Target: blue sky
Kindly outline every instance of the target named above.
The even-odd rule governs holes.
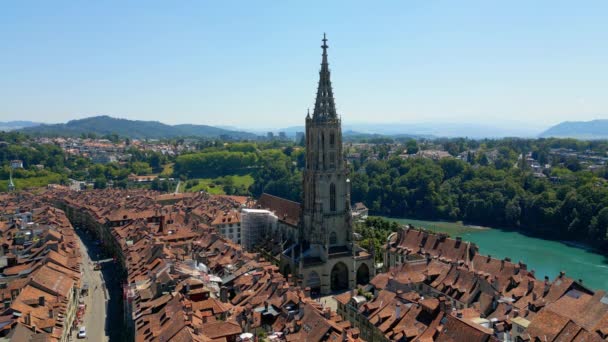
[[[604,1],[386,1],[129,1],[15,1],[2,3],[0,17],[0,121],[27,120],[54,122],[102,114],[134,119],[156,120],[168,123],[191,123],[253,127],[279,127],[303,124],[306,109],[314,104],[323,32],[328,33],[330,66],[338,110],[347,124],[372,121],[388,123],[471,122],[498,125],[526,125],[542,127],[565,120],[586,120],[608,117],[608,2]]]

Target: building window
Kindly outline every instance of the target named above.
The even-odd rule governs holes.
[[[336,210],[336,191],[335,184],[333,183],[331,183],[330,188],[330,211],[335,212]]]
[[[334,245],[337,244],[337,235],[336,233],[332,231],[330,234],[330,242],[329,240],[330,245]]]
[[[335,136],[334,132],[331,132],[330,135],[330,147],[333,148],[335,147]]]

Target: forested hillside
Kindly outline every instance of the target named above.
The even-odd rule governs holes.
[[[519,146],[505,140],[496,143],[500,153],[494,162],[489,162],[482,152],[471,163],[453,158],[446,158],[438,161],[422,158],[401,159],[396,157],[379,161],[368,161],[358,165],[353,175],[352,196],[353,201],[363,201],[374,214],[404,217],[433,219],[462,220],[474,224],[521,229],[557,238],[594,241],[606,241],[608,226],[608,186],[606,168],[595,172],[584,170],[576,160],[562,160],[543,175],[536,174],[518,165],[518,151],[524,150],[531,151],[539,158],[546,158],[547,145],[530,140]]]
[[[97,116],[83,119],[75,120],[70,121],[64,124],[53,124],[49,125],[45,124],[37,126],[22,128],[21,131],[27,134],[41,136],[79,136],[92,133],[101,136],[115,134],[121,137],[139,138],[140,139],[147,138],[160,139],[164,138],[187,137],[216,138],[225,135],[238,139],[255,139],[255,134],[245,132],[233,131],[206,125],[177,125],[173,126],[154,121],[147,121],[120,119],[107,116]]]

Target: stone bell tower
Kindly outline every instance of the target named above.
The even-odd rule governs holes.
[[[366,284],[375,274],[374,256],[353,242],[353,228],[350,203],[350,182],[348,178],[348,168],[343,155],[341,124],[341,119],[337,114],[330,77],[327,52],[327,40],[324,34],[322,42],[322,59],[314,110],[311,117],[310,111],[306,117],[306,164],[303,174],[303,197],[297,242],[285,249],[281,255],[281,268],[284,274],[294,274],[300,285],[311,290],[311,293],[324,294],[334,293],[350,288],[354,288],[358,284]]]
[[[303,215],[302,236],[304,244],[308,246],[309,255],[326,259],[329,248],[334,247],[345,247],[350,249],[352,232],[351,227],[350,191],[349,187],[347,166],[343,156],[342,147],[341,121],[337,114],[332,89],[327,54],[327,40],[324,34],[322,61],[314,111],[312,117],[308,114],[306,118],[306,165],[303,178]]]

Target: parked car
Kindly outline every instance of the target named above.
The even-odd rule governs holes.
[[[86,338],[86,329],[83,325],[83,327],[80,327],[77,337],[80,339],[81,338]]]

